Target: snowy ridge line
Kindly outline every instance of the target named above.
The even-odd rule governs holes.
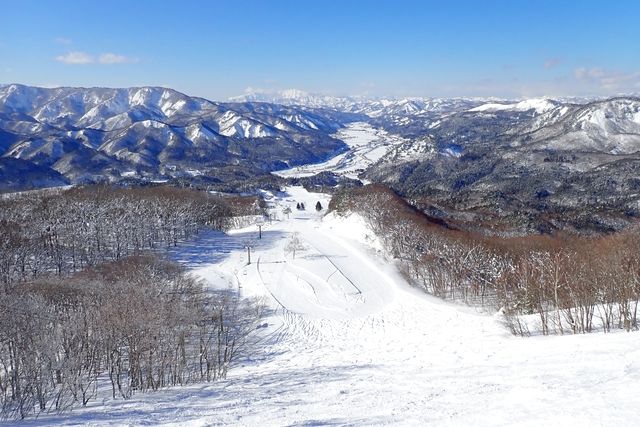
[[[119,89],[85,88],[62,88],[50,89],[11,85],[0,90],[0,121],[0,167],[11,173],[4,178],[5,191],[73,184],[128,181],[139,182],[156,182],[172,180],[211,180],[212,168],[219,171],[240,161],[246,168],[249,177],[253,178],[281,166],[285,156],[292,164],[305,164],[328,156],[345,148],[344,144],[330,136],[348,122],[364,118],[361,114],[270,104],[239,104],[217,103],[189,96],[170,89],[158,87]],[[266,141],[276,140],[271,149],[254,157],[256,146],[252,141],[260,139]],[[215,179],[228,184],[233,178],[225,172],[216,173]],[[95,155],[100,157],[100,166],[91,161]]]

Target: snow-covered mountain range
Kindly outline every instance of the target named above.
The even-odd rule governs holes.
[[[205,173],[217,179],[226,179],[230,176],[262,173],[298,164],[317,162],[346,149],[346,145],[330,136],[347,122],[362,118],[357,115],[326,110],[260,103],[216,103],[200,98],[191,97],[171,89],[152,87],[121,89],[85,88],[64,88],[48,89],[17,85],[8,85],[0,88],[0,167],[11,159],[12,164],[19,163],[22,169],[44,171],[56,178],[50,183],[65,182],[113,181],[127,177],[161,179],[194,171]],[[16,181],[5,166],[4,182]],[[40,180],[32,185],[43,185]]]
[[[620,97],[578,104],[542,99],[505,103],[490,102],[462,111],[447,114],[428,123],[410,118],[404,127],[388,121],[381,124],[405,137],[405,143],[398,145],[364,174],[369,180],[387,183],[433,215],[473,224],[490,216],[499,224],[527,231],[546,231],[571,226],[578,230],[614,230],[640,216],[640,98]]]
[[[278,91],[248,90],[245,94],[229,98],[229,102],[264,102],[285,105],[292,105],[319,108],[329,108],[339,111],[364,114],[371,118],[383,117],[390,118],[394,117],[399,119],[406,116],[414,116],[423,117],[433,114],[444,113],[466,109],[483,104],[487,100],[466,98],[422,98],[418,97],[404,98],[374,98],[363,96],[331,96],[310,93],[297,89],[290,89]]]
[[[337,110],[348,111],[354,105],[368,100],[364,97],[341,97],[310,93],[299,89],[289,89],[277,91],[255,90],[249,88],[244,94],[229,98],[228,102],[263,102],[284,105],[293,105],[320,108],[331,108]]]
[[[592,213],[572,222],[576,227],[617,228],[619,219],[592,219],[597,211],[623,213],[625,219],[640,215],[640,98],[629,97],[589,100],[560,100],[541,98],[523,100],[411,98],[399,99],[367,99],[360,97],[332,97],[291,90],[278,93],[251,92],[226,103],[213,102],[165,88],[149,87],[121,89],[83,88],[46,89],[19,85],[0,86],[0,182],[4,188],[24,188],[98,181],[183,179],[219,183],[235,182],[281,170],[290,170],[280,176],[346,171],[367,181],[384,182],[436,215],[475,218],[469,213],[493,212],[500,216],[519,215],[518,227],[548,230],[581,210]],[[364,133],[378,136],[364,140],[376,141],[373,147],[340,139]],[[337,131],[356,122],[367,122],[345,133]],[[340,167],[327,160],[340,153]],[[318,163],[309,169],[295,167]],[[540,223],[541,211],[547,216]]]

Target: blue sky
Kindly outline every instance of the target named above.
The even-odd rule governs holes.
[[[220,100],[243,93],[247,87],[269,91],[290,88],[335,95],[408,96],[486,96],[509,97],[584,95],[609,95],[640,91],[640,1],[541,0],[409,1],[279,1],[275,0],[195,1],[54,1],[4,0],[0,30],[0,82],[53,86],[113,86],[165,85],[190,94]]]

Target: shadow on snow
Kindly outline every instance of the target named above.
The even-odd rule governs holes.
[[[218,263],[224,261],[233,251],[245,251],[248,244],[252,247],[252,251],[266,250],[274,246],[276,241],[285,237],[286,233],[278,231],[266,230],[262,232],[262,238],[258,240],[258,232],[256,231],[228,234],[215,230],[203,230],[198,236],[191,240],[180,244],[167,250],[167,256],[172,260],[181,264],[190,269],[202,267],[206,265]]]
[[[244,417],[251,419],[259,418],[265,409],[272,412],[278,411],[285,407],[291,408],[299,406],[301,410],[298,417],[288,420],[296,425],[310,426],[375,424],[384,420],[373,415],[364,419],[338,418],[327,412],[326,417],[310,416],[305,419],[304,407],[308,405],[320,405],[327,397],[327,393],[320,393],[309,402],[300,400],[299,395],[304,394],[314,395],[310,392],[316,389],[331,390],[332,383],[338,383],[358,376],[357,371],[364,370],[376,370],[376,365],[344,365],[342,366],[322,366],[256,374],[223,380],[217,383],[165,389],[153,393],[136,395],[128,400],[110,400],[81,410],[73,416],[78,425],[96,424],[129,425],[132,420],[145,419],[144,425],[155,425],[163,423],[185,423],[196,420],[202,420],[202,415],[210,412],[223,414],[231,408],[242,405],[246,408],[244,416],[233,420],[234,424],[242,424]],[[48,425],[57,418],[48,419],[46,416],[38,420],[27,420],[24,425]],[[211,419],[203,421],[215,424],[221,424],[231,421],[215,415]],[[335,393],[339,396],[349,395],[349,390],[335,388]]]

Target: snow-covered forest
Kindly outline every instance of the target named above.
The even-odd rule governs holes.
[[[189,274],[179,264],[163,259],[163,250],[192,238],[203,229],[224,230],[241,218],[261,211],[254,198],[220,198],[205,193],[166,187],[156,188],[117,189],[106,187],[90,187],[59,191],[7,196],[0,201],[0,369],[0,413],[3,418],[22,418],[43,412],[64,411],[76,405],[85,405],[96,398],[99,378],[108,378],[112,397],[128,398],[134,393],[200,381],[211,381],[225,377],[230,365],[244,348],[244,341],[259,317],[260,307],[231,293],[204,292],[202,280]]]
[[[117,189],[106,186],[97,186],[60,191],[11,195],[0,199],[0,232],[3,236],[0,254],[0,281],[7,287],[17,280],[26,280],[54,270],[59,275],[77,271],[100,262],[117,260],[127,255],[157,248],[176,245],[178,241],[190,238],[202,227],[207,226],[222,230],[228,226],[233,213],[231,207],[221,199],[201,192],[175,189],[168,187],[129,189]]]

